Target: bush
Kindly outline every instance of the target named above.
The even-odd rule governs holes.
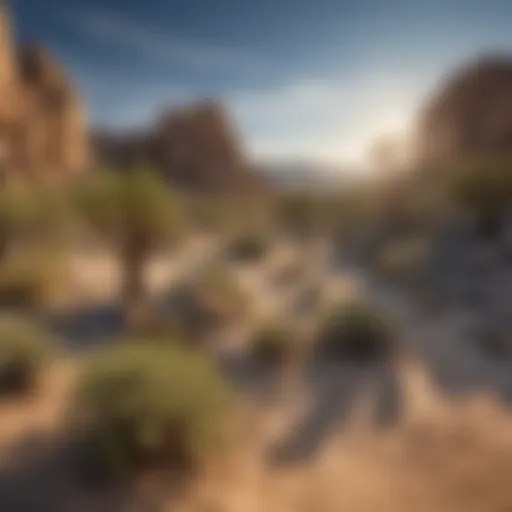
[[[237,261],[252,262],[260,260],[267,252],[269,248],[269,244],[267,238],[262,233],[246,231],[235,235],[227,247],[228,255]]]
[[[71,432],[79,436],[79,445],[84,447],[80,468],[90,476],[107,479],[135,477],[145,470],[172,470],[183,474],[200,466],[226,439],[228,425],[227,418],[231,398],[229,390],[211,362],[195,353],[176,347],[157,345],[145,340],[138,343],[118,345],[93,357],[79,381],[69,419]]]
[[[428,251],[428,241],[422,237],[415,237],[388,244],[377,253],[374,260],[374,271],[381,277],[395,279],[404,282],[410,281],[420,270],[421,264],[425,262]]]
[[[281,365],[290,361],[297,349],[297,340],[293,331],[286,327],[277,323],[272,323],[256,329],[250,341],[250,349],[256,360],[264,364],[273,365]]]
[[[0,305],[4,307],[23,308],[36,308],[44,305],[56,298],[64,291],[69,277],[65,263],[54,253],[30,252],[25,252],[21,254],[12,254],[0,265]]]
[[[45,365],[50,359],[55,349],[53,341],[49,333],[20,317],[10,316],[0,317],[0,391],[8,393],[22,393],[30,391],[36,387],[41,373]]]
[[[179,329],[180,333],[186,337],[196,338],[203,336],[213,329],[217,329],[226,326],[243,315],[247,307],[246,297],[242,292],[235,278],[223,267],[212,266],[205,269],[197,275],[185,280],[177,285],[171,292],[170,297],[171,314],[174,318],[174,327]]]
[[[475,215],[479,232],[484,236],[493,237],[501,231],[504,215],[509,210],[512,197],[512,160],[500,158],[473,158],[458,162],[445,171],[445,183],[448,194],[455,202]]]
[[[394,348],[394,339],[391,325],[383,313],[372,305],[361,299],[357,299],[344,303],[335,308],[326,318],[320,330],[318,342],[318,348],[319,354],[335,359],[378,360],[390,355]]]

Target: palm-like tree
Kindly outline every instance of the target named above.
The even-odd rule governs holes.
[[[129,326],[136,326],[144,313],[146,304],[146,292],[144,280],[144,271],[149,258],[153,251],[172,245],[181,233],[180,210],[176,195],[172,193],[167,183],[149,168],[141,166],[121,171],[106,171],[96,175],[80,186],[78,193],[80,207],[91,225],[117,254],[121,262],[123,288],[122,295],[125,318]]]

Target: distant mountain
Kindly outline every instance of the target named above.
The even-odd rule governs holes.
[[[258,171],[265,176],[265,178],[276,186],[282,188],[312,188],[320,190],[325,189],[342,188],[353,173],[353,169],[349,169],[342,166],[336,167],[314,162],[294,161],[280,162],[264,162],[257,166]]]
[[[97,164],[122,168],[140,162],[148,163],[159,169],[170,182],[186,190],[198,192],[258,192],[266,189],[267,185],[260,174],[253,172],[252,165],[246,154],[243,142],[227,111],[221,103],[211,100],[206,100],[165,111],[152,125],[140,130],[112,132],[97,130],[92,133],[92,143]]]

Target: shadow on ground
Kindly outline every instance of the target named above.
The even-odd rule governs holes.
[[[122,316],[119,304],[110,302],[109,303],[89,304],[55,312],[46,315],[44,319],[45,323],[71,348],[85,348],[103,344],[106,340],[122,333]]]
[[[439,391],[449,398],[455,400],[481,393],[489,394],[506,406],[512,406],[512,338],[509,334],[510,330],[510,314],[505,315],[508,322],[493,321],[492,310],[481,305],[477,307],[469,307],[463,304],[446,301],[441,297],[437,312],[433,316],[423,309],[414,294],[408,293],[395,286],[384,283],[374,278],[364,266],[337,262],[337,270],[345,274],[350,273],[360,284],[366,295],[399,320],[404,332],[404,339],[410,348],[425,365]],[[491,336],[482,336],[482,328],[490,330],[491,335],[497,329],[501,329],[502,336],[497,347]]]
[[[310,405],[292,425],[289,431],[270,449],[269,460],[273,464],[284,464],[308,460],[315,456],[331,435],[339,434],[350,417],[359,398],[363,396],[371,401],[372,407],[370,420],[375,428],[383,428],[394,425],[399,421],[402,409],[402,394],[395,365],[390,362],[333,363],[326,361],[315,361],[302,370],[295,383],[294,388],[310,398]],[[283,391],[279,375],[256,363],[247,356],[241,355],[224,359],[221,364],[224,373],[234,382],[236,387],[260,401],[269,404],[279,401]]]
[[[160,512],[163,498],[157,494],[153,495],[145,495],[124,489],[91,489],[81,483],[72,461],[70,446],[45,434],[32,434],[11,448],[5,462],[0,468],[0,510],[8,512],[102,512]]]
[[[398,378],[391,364],[383,363],[335,363],[322,362],[314,364],[314,368],[308,369],[305,379],[306,391],[311,397],[311,407],[297,419],[288,433],[271,448],[269,455],[270,461],[274,464],[285,464],[309,460],[317,454],[325,442],[333,435],[339,434],[350,419],[356,405],[362,396],[372,402],[370,422],[375,428],[384,428],[396,424],[400,419],[402,408],[402,396]]]

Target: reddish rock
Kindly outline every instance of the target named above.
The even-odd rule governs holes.
[[[194,191],[252,191],[265,187],[264,178],[253,171],[235,129],[222,105],[213,101],[205,101],[181,108],[167,111],[156,122],[152,128],[145,132],[117,133],[97,132],[93,139],[96,158],[100,164],[119,166],[141,162],[149,163],[166,176],[169,181],[180,187]]]
[[[85,169],[88,159],[88,149],[84,108],[80,96],[73,88],[61,67],[46,49],[40,45],[30,45],[17,49],[13,43],[9,16],[5,9],[0,7],[0,164],[7,173],[45,180],[59,180]]]
[[[498,56],[487,56],[472,62],[457,71],[444,83],[427,104],[420,115],[417,145],[417,156],[421,162],[435,163],[470,155],[495,154],[512,152],[512,57]]]

